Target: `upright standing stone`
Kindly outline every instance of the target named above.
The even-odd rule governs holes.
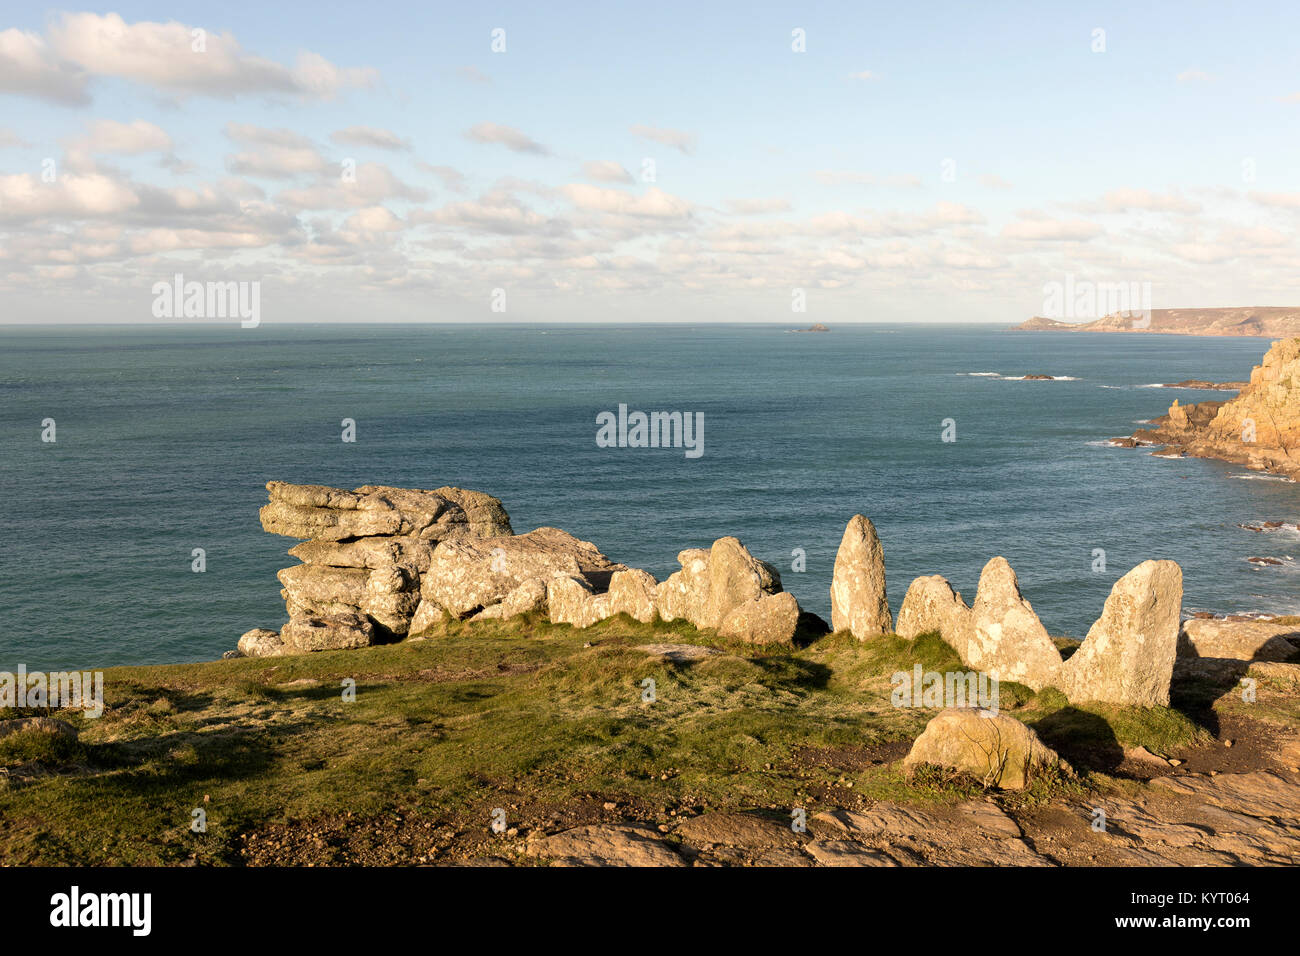
[[[852,517],[846,527],[835,560],[831,589],[832,609],[832,627],[834,631],[848,630],[860,641],[892,631],[892,620],[887,601],[883,549],[871,520],[859,514]]]
[[[1101,617],[1095,622],[1084,641],[1062,668],[1062,689],[1072,702],[1093,701],[1139,706],[1167,705],[1178,640],[1182,593],[1182,573],[1178,564],[1169,560],[1146,560],[1117,581],[1106,601]]]
[[[999,556],[990,560],[983,569],[972,609],[972,626],[964,663],[1003,681],[1018,682],[1036,690],[1054,683],[1062,662],[1060,654],[1029,602],[1020,593],[1017,577],[1005,558]]]

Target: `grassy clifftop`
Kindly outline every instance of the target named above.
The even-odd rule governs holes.
[[[949,647],[933,635],[909,642],[891,636],[865,643],[835,634],[797,651],[729,644],[682,624],[640,624],[622,616],[581,631],[535,619],[440,626],[424,639],[354,651],[106,671],[104,717],[80,721],[80,741],[37,743],[16,733],[0,744],[0,859],[9,864],[254,864],[409,863],[518,858],[510,839],[596,821],[641,821],[658,826],[706,811],[760,808],[788,816],[791,810],[862,809],[878,801],[936,804],[970,796],[969,780],[904,780],[897,765],[935,710],[892,707],[890,675],[919,663],[928,671],[966,670]],[[1140,745],[1164,754],[1199,746],[1210,736],[1192,712],[1219,692],[1176,709],[1086,709],[1069,706],[1058,692],[1003,684],[1000,708],[1030,725],[1087,774],[1070,788],[1111,787],[1125,748]],[[677,663],[643,646],[667,642],[711,647],[716,653]],[[499,807],[509,832],[495,836],[489,826]],[[195,809],[206,814],[206,833],[191,831]],[[1047,794],[998,797],[1022,805]],[[355,701],[343,699],[355,681]]]

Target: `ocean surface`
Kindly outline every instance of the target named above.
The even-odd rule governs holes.
[[[794,334],[771,326],[272,326],[232,327],[0,328],[0,488],[7,510],[0,545],[0,670],[214,660],[252,626],[279,627],[286,617],[276,576],[295,541],[263,533],[258,518],[268,479],[351,487],[369,483],[428,488],[452,483],[501,497],[517,532],[552,524],[594,542],[611,557],[666,577],[679,550],[732,534],[777,568],[801,605],[828,618],[832,563],[845,522],[856,511],[871,517],[882,536],[894,612],[915,575],[943,573],[970,602],[983,564],[995,554],[1008,557],[1029,600],[1052,633],[1083,637],[1116,579],[1145,558],[1172,558],[1184,567],[1184,610],[1300,612],[1300,534],[1243,531],[1241,522],[1297,519],[1300,485],[1257,477],[1237,466],[1198,460],[1164,460],[1103,444],[1164,411],[1175,397],[1187,403],[1225,395],[1145,387],[1185,379],[1243,380],[1267,348],[1267,340],[1138,335],[1024,333],[979,326],[844,326],[825,334]],[[690,459],[681,448],[598,448],[595,417],[623,403],[631,410],[704,413],[704,454]],[[340,440],[345,417],[356,421],[356,442]],[[206,572],[190,570],[195,547],[206,551]],[[56,442],[40,440],[46,418],[56,420]],[[1282,566],[1255,567],[1249,556],[1280,557]],[[1056,381],[1016,381],[1028,372],[1067,377]],[[955,420],[956,442],[943,442],[944,419]],[[791,571],[796,548],[805,553],[806,571]]]

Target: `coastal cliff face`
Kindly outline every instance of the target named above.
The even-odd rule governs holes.
[[[1183,335],[1285,337],[1300,336],[1300,308],[1284,307],[1242,307],[1207,309],[1167,309],[1151,310],[1149,323],[1125,314],[1110,315],[1089,322],[1069,322],[1038,316],[1012,328],[1016,331],[1050,331],[1179,334]]]
[[[1154,420],[1155,428],[1136,432],[1134,439],[1168,446],[1171,450],[1196,457],[1214,458],[1243,464],[1249,467],[1290,476],[1300,475],[1300,337],[1274,342],[1260,365],[1252,370],[1250,381],[1232,400],[1181,405],[1175,400],[1166,415]]]

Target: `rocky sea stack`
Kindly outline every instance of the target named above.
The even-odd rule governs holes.
[[[1164,453],[1219,459],[1242,464],[1254,469],[1293,477],[1300,474],[1300,337],[1274,342],[1259,365],[1252,370],[1250,380],[1234,399],[1182,405],[1176,399],[1165,415],[1153,420],[1154,428],[1141,430],[1133,434],[1136,442],[1166,446]]]

